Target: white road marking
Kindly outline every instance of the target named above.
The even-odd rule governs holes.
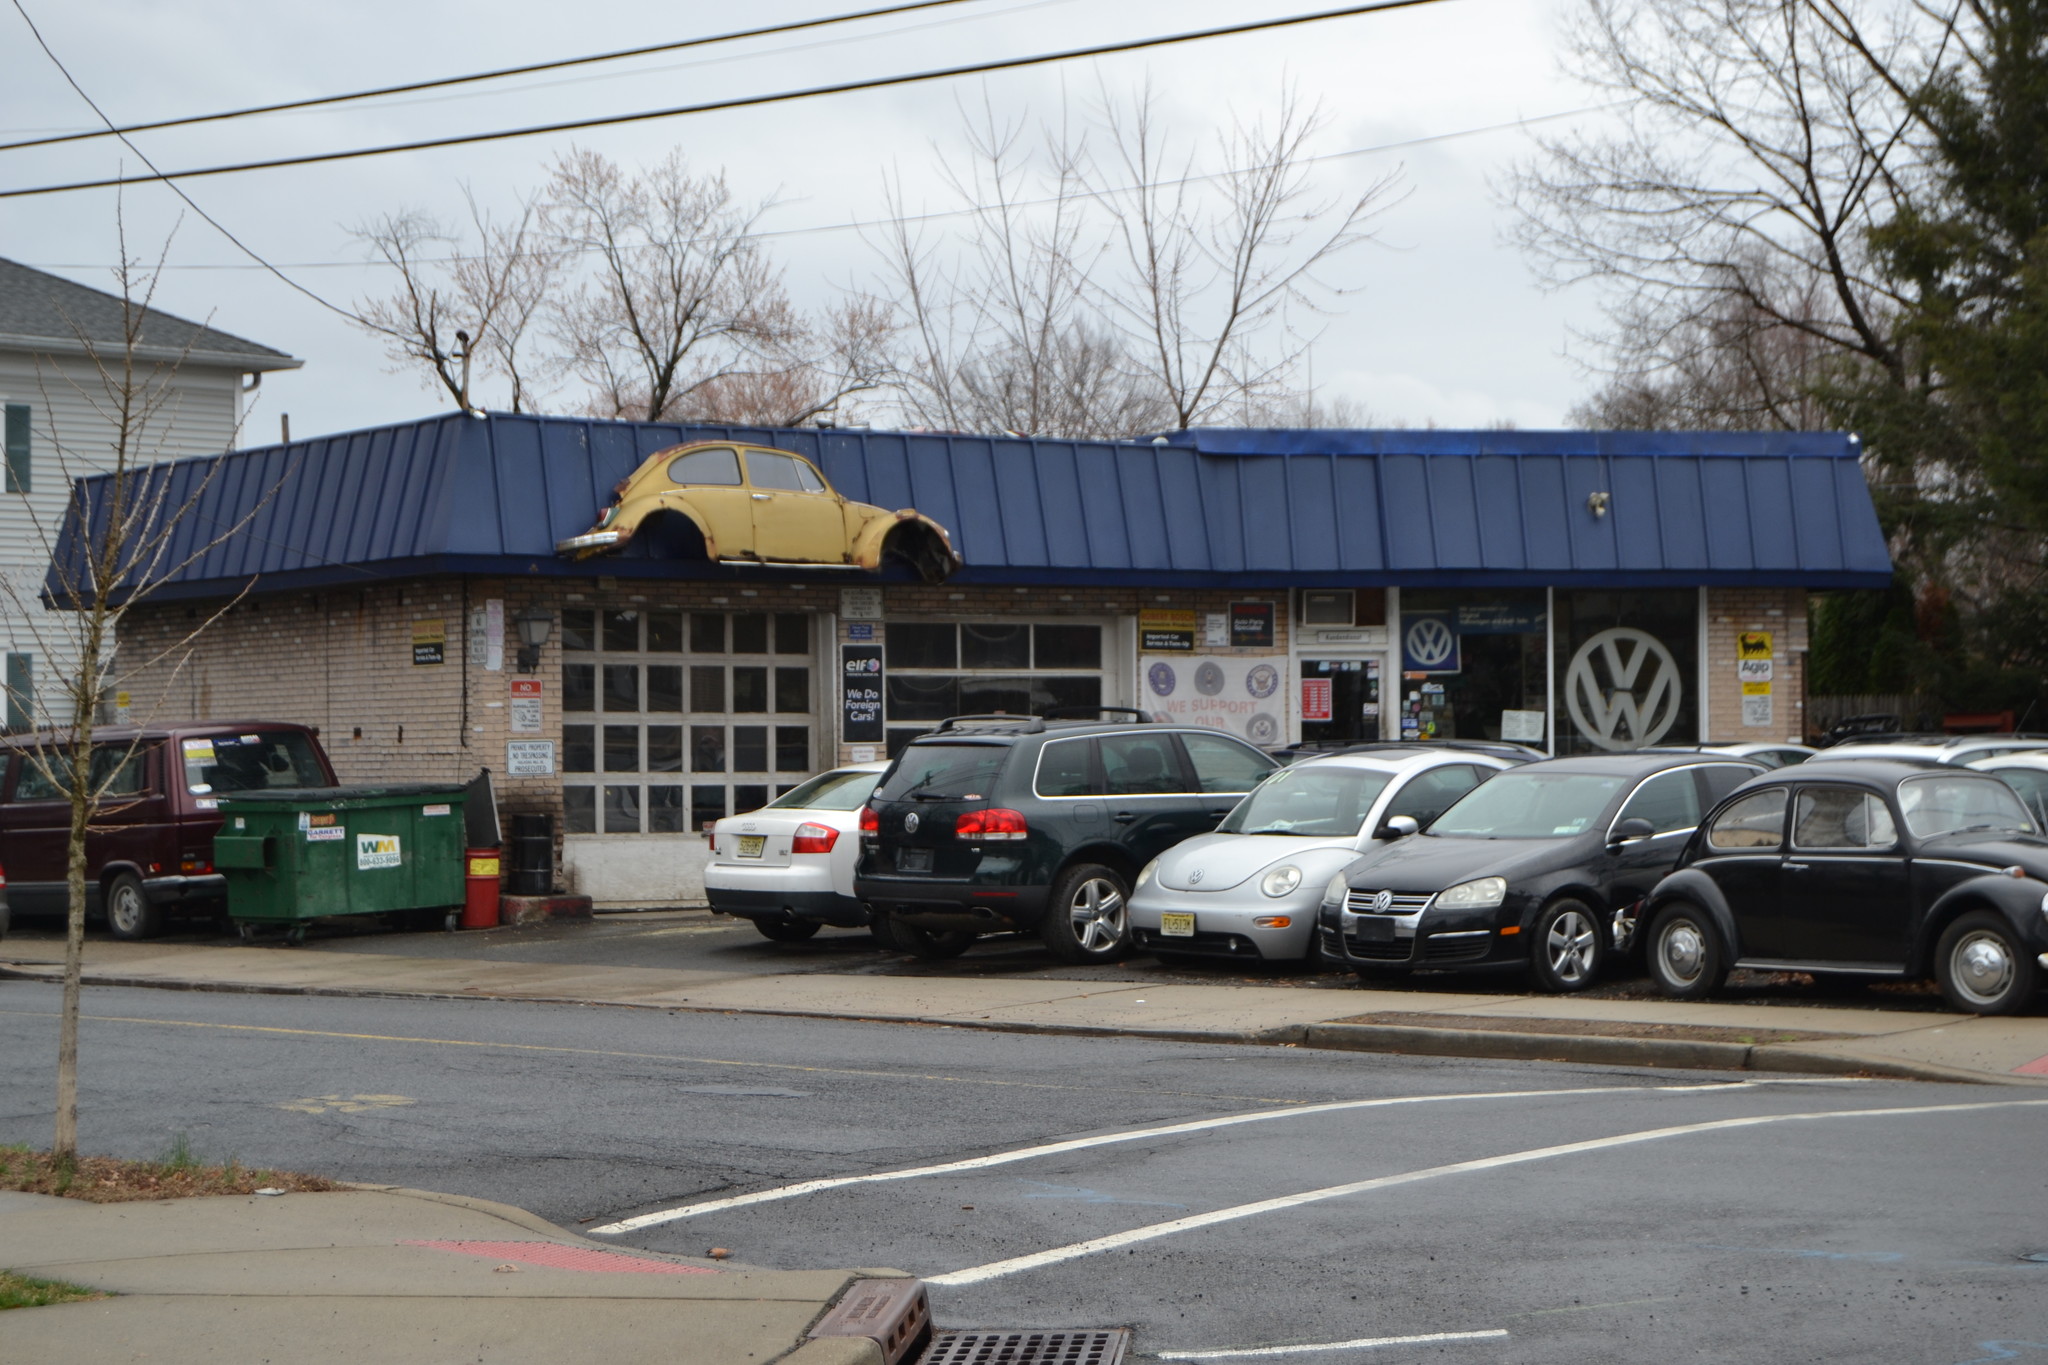
[[[1219,1209],[944,1274],[923,1277],[926,1285],[953,1286],[979,1283],[1208,1226],[1379,1189],[1687,1135],[1797,1121],[1968,1112],[2003,1108],[2048,1106],[2046,1099],[1750,1116],[1666,1127],[1521,1151],[1385,1176]]]
[[[1475,1101],[1585,1095],[1640,1093],[1644,1087],[1607,1086],[1564,1089],[1428,1095],[1323,1103],[1189,1121],[1042,1144],[979,1157],[879,1173],[823,1178],[651,1212],[585,1230],[590,1234],[612,1236],[719,1211],[799,1197],[826,1190],[976,1170],[1095,1147],[1295,1117],[1372,1108],[1459,1101]],[[1742,1082],[1730,1082],[1723,1088],[1738,1089]]]
[[[1511,1334],[1505,1329],[1484,1330],[1358,1339],[1327,1343],[1254,1348],[1222,1349],[1195,1351],[1164,1351],[1155,1353],[1162,1359],[1193,1360],[1281,1356],[1344,1349],[1369,1349],[1377,1347],[1505,1338]]]

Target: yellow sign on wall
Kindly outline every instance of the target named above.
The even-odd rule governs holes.
[[[1771,632],[1763,631],[1741,632],[1738,636],[1738,658],[1742,660],[1767,660],[1773,658],[1773,637]]]

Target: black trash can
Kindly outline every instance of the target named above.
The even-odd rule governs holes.
[[[519,896],[545,896],[552,892],[554,884],[554,841],[552,816],[548,814],[522,814],[513,816],[512,858],[507,887],[508,894]]]

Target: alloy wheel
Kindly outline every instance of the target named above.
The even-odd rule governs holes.
[[[1120,889],[1104,878],[1089,878],[1076,888],[1069,910],[1075,940],[1088,952],[1106,951],[1121,943],[1126,933],[1126,903]]]
[[[1547,935],[1545,947],[1551,972],[1561,981],[1573,985],[1586,980],[1594,969],[1598,948],[1597,929],[1589,917],[1576,910],[1568,910],[1557,915],[1551,924]]]

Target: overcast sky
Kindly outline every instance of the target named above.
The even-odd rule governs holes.
[[[700,170],[723,167],[742,198],[779,197],[763,227],[795,231],[774,241],[798,302],[816,302],[875,268],[860,234],[831,228],[881,214],[883,170],[901,171],[913,206],[951,207],[933,171],[933,144],[957,150],[957,98],[987,96],[1003,109],[1051,111],[1067,91],[1129,90],[1152,78],[1177,129],[1204,136],[1235,109],[1256,115],[1292,79],[1328,116],[1315,152],[1370,148],[1582,109],[1591,99],[1557,70],[1557,16],[1574,0],[1450,0],[1423,7],[1036,69],[586,131],[573,140],[631,165],[681,147]],[[238,0],[21,0],[74,77],[117,121],[132,122],[436,77],[864,8],[884,0],[673,1],[363,0],[325,7]],[[1543,293],[1512,246],[1488,182],[1531,144],[1513,128],[1322,162],[1315,183],[1335,197],[1401,168],[1409,196],[1378,221],[1379,241],[1349,255],[1336,275],[1350,286],[1313,351],[1318,393],[1361,402],[1379,423],[1555,427],[1590,382],[1572,358],[1598,317],[1590,292]],[[1312,0],[979,0],[950,9],[501,83],[485,92],[451,92],[137,136],[138,146],[165,170],[610,114],[1164,33],[1328,7]],[[154,255],[175,225],[157,305],[303,358],[303,370],[266,378],[245,439],[273,440],[280,411],[300,436],[415,418],[449,406],[409,373],[393,374],[376,340],[257,268],[160,185],[125,191],[130,252]],[[453,217],[465,181],[486,204],[509,204],[572,139],[564,135],[190,181],[185,188],[208,213],[312,291],[345,305],[387,285],[348,234],[353,223],[413,206]],[[111,190],[0,201],[0,255],[105,288],[117,252]],[[35,47],[18,14],[0,7],[0,139],[94,126],[91,113]],[[111,140],[0,154],[0,186],[19,187],[140,168]]]

